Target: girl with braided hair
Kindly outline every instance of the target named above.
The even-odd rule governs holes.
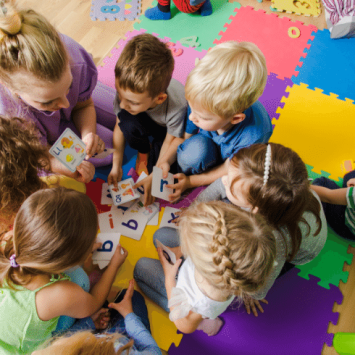
[[[263,286],[272,269],[276,254],[276,243],[272,231],[268,226],[265,220],[259,215],[244,211],[232,205],[219,201],[194,204],[188,208],[181,218],[179,225],[180,234],[176,229],[167,227],[159,229],[154,236],[154,245],[159,241],[171,249],[178,258],[183,255],[185,260],[179,270],[182,258],[173,265],[165,259],[162,249],[158,247],[159,260],[147,258],[142,258],[137,262],[134,272],[135,280],[143,292],[165,310],[170,313],[170,318],[181,332],[190,333],[198,329],[203,331],[209,335],[216,335],[224,324],[219,315],[224,312],[236,296],[240,298],[251,297]]]
[[[314,259],[321,251],[326,241],[327,235],[327,225],[324,212],[318,196],[310,188],[306,166],[298,154],[291,149],[275,143],[255,144],[247,148],[240,149],[229,162],[227,175],[216,181],[212,184],[198,196],[197,201],[224,200],[235,205],[262,215],[273,229],[277,247],[276,263],[266,283],[251,299],[243,300],[249,314],[251,309],[257,316],[257,308],[262,311],[259,301],[263,299],[277,278],[295,265],[299,265],[307,263]]]

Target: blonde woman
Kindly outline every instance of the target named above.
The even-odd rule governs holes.
[[[220,201],[206,203],[200,203],[189,207],[181,218],[179,226],[180,234],[173,228],[163,228],[157,231],[154,236],[154,244],[158,240],[175,252],[177,258],[183,255],[185,259],[179,271],[182,259],[178,259],[174,265],[170,264],[164,256],[161,248],[158,248],[159,260],[142,258],[137,262],[134,272],[135,280],[143,292],[165,310],[170,313],[170,318],[181,332],[190,333],[198,329],[203,331],[209,335],[216,335],[224,324],[219,315],[223,313],[236,296],[240,298],[249,297],[259,290],[264,284],[273,267],[276,251],[276,242],[271,230],[261,216],[241,210],[237,207]]]
[[[91,56],[77,43],[69,37],[59,34],[49,22],[41,15],[32,10],[18,10],[12,0],[0,1],[0,51],[1,55],[0,68],[0,114],[30,119],[35,122],[42,135],[42,142],[51,146],[68,126],[78,134],[86,144],[88,158],[94,154],[102,152],[106,146],[112,147],[112,131],[116,120],[113,109],[114,90],[100,84],[94,92],[97,82],[97,70]],[[71,172],[52,156],[51,161],[52,171],[72,177],[83,182],[91,181],[95,170],[92,163],[85,161],[80,165],[75,173]],[[101,160],[95,160],[95,166],[108,165],[111,161],[111,157]],[[95,96],[95,105],[92,96]]]

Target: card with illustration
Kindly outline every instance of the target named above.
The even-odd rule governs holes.
[[[113,184],[108,186],[108,187],[110,191],[113,202],[113,204],[117,206],[127,202],[130,201],[134,200],[140,197],[140,196],[139,192],[134,189],[133,190],[134,183],[133,179],[129,178],[118,183],[118,185],[116,188]]]
[[[158,225],[159,221],[159,213],[157,213],[148,221],[147,225],[156,226]]]
[[[153,168],[152,190],[151,192],[152,196],[160,198],[164,200],[169,201],[169,195],[173,193],[175,191],[171,188],[167,188],[166,185],[170,184],[174,184],[174,181],[173,174],[169,173],[167,178],[163,180],[162,173],[162,169],[159,168],[155,166]]]
[[[156,240],[156,246],[162,248],[164,257],[167,259],[170,264],[174,265],[176,262],[176,256],[174,252],[173,252],[162,243],[158,240]]]
[[[108,183],[104,183],[102,184],[101,201],[101,205],[109,205],[113,204],[113,203],[110,191],[108,187]]]
[[[118,233],[99,233],[97,236],[97,241],[103,244],[102,245],[102,246],[93,253],[92,259],[93,263],[99,264],[100,268],[107,266],[111,259],[113,255],[120,240],[120,234]],[[107,261],[106,266],[104,262],[104,261]]]
[[[159,228],[165,227],[169,227],[177,229],[179,227],[173,221],[178,215],[177,211],[178,212],[182,212],[178,209],[167,206],[165,208]]]
[[[115,150],[116,149],[113,149],[105,148],[103,152],[99,153],[95,153],[91,158],[98,159],[103,159],[110,155],[111,153],[112,155]]]
[[[67,128],[49,150],[50,154],[56,158],[66,167],[72,172],[75,172],[78,165],[80,165],[85,158],[86,154],[86,145],[71,129]]]

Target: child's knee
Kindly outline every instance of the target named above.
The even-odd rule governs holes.
[[[216,165],[217,165],[219,153],[217,148],[214,142],[209,138],[200,134],[195,135],[188,139],[179,146],[177,152],[177,161],[183,173],[188,175],[192,175],[201,173],[206,170]]]

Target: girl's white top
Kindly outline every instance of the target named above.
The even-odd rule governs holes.
[[[195,279],[195,267],[190,258],[188,257],[180,268],[176,287],[173,288],[171,298],[168,305],[169,307],[174,307],[170,313],[169,318],[173,321],[185,317],[192,311],[202,315],[203,318],[215,319],[222,313],[223,313],[232,302],[236,296],[231,296],[227,301],[221,302],[212,300],[201,291],[198,286]]]

